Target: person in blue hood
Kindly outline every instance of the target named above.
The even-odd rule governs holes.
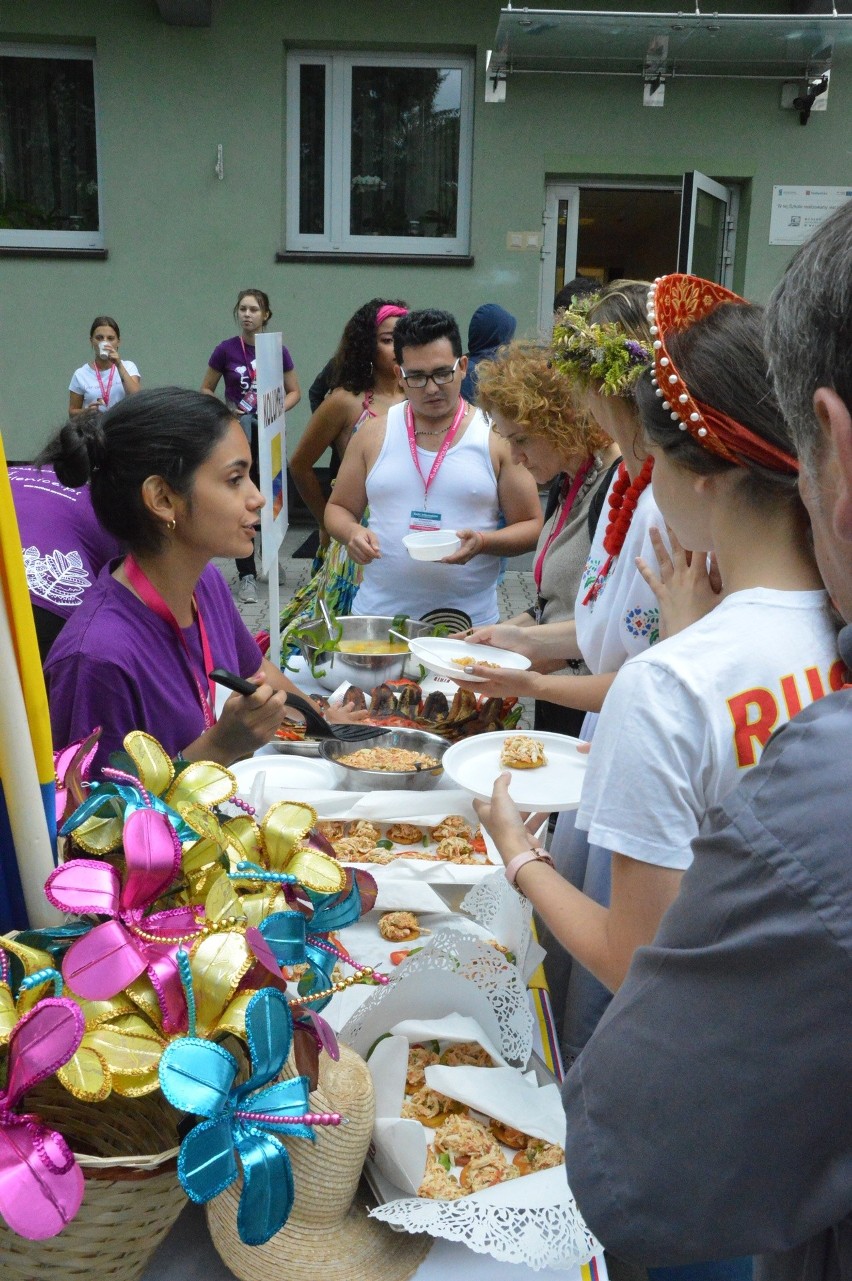
[[[483,360],[492,359],[499,348],[509,343],[515,335],[517,319],[497,303],[486,303],[477,308],[470,321],[468,332],[468,368],[461,385],[461,396],[475,405],[477,393],[477,365]]]

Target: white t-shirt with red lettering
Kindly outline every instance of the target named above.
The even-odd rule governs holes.
[[[706,826],[708,812],[723,800],[747,770],[756,764],[771,734],[812,701],[843,684],[843,667],[825,592],[756,588],[732,593],[702,620],[625,662],[608,693],[595,732],[576,827],[589,831],[589,842],[645,862],[685,870],[692,861],[691,842]]]

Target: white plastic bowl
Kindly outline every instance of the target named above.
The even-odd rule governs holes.
[[[454,530],[441,529],[435,530],[413,532],[403,538],[403,543],[407,550],[410,557],[420,561],[436,561],[453,554],[461,545],[461,541]]]

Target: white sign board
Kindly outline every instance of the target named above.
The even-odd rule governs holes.
[[[852,197],[852,184],[848,187],[832,186],[773,186],[769,243],[775,245],[802,245],[832,213]]]
[[[287,465],[285,414],[285,394],[282,352],[282,336],[280,332],[258,334],[256,340],[256,371],[260,489],[266,501],[261,511],[261,568],[268,576],[269,602],[270,661],[279,666],[280,638],[280,624],[278,570],[278,553],[288,526]]]

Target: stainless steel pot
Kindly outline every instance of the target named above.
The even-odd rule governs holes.
[[[355,768],[347,765],[346,757],[365,747],[397,747],[426,754],[440,761],[449,745],[447,741],[439,736],[421,730],[398,728],[382,734],[373,741],[353,742],[331,739],[321,741],[319,750],[320,756],[340,767],[343,775],[341,786],[343,790],[362,791],[393,790],[428,790],[436,785],[443,772],[442,764],[430,769],[399,771],[374,770]]]
[[[319,682],[327,689],[334,690],[343,682],[352,683],[368,693],[377,685],[402,677],[410,657],[409,653],[394,655],[367,655],[343,653],[325,648],[329,640],[328,628],[322,618],[315,618],[304,628],[298,642],[302,655],[307,662],[314,665]],[[343,640],[393,640],[387,629],[395,623],[392,617],[368,616],[345,616],[337,619]],[[407,636],[416,637],[433,634],[433,625],[407,619],[396,630]]]

